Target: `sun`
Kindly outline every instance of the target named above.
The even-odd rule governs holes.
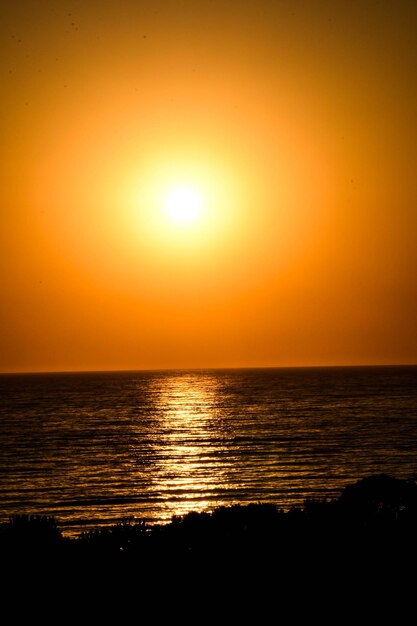
[[[209,160],[204,165],[199,163],[196,154],[193,162],[189,160],[182,162],[179,157],[159,162],[153,162],[142,172],[131,172],[124,194],[126,199],[126,218],[124,230],[132,248],[133,254],[149,254],[149,258],[161,263],[173,253],[178,258],[208,258],[216,250],[224,249],[228,255],[230,248],[229,243],[235,240],[240,217],[245,210],[245,200],[239,192],[239,178],[226,167],[220,169],[218,163],[212,164]]]
[[[165,195],[164,204],[165,213],[173,222],[186,225],[195,222],[201,217],[203,210],[203,200],[201,192],[195,188],[188,186],[176,186],[169,189]]]

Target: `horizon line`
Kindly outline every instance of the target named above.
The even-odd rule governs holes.
[[[23,375],[81,374],[130,373],[156,372],[217,371],[250,370],[268,370],[279,369],[283,370],[294,369],[315,369],[360,368],[383,368],[406,367],[417,367],[417,363],[392,363],[380,364],[366,363],[360,364],[307,365],[253,366],[222,366],[200,367],[164,367],[125,369],[83,369],[79,370],[75,369],[61,370],[38,370],[6,371],[0,372],[0,376]]]

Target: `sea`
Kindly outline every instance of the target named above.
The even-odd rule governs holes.
[[[346,485],[373,474],[386,473],[402,479],[417,480],[417,366],[390,367],[357,367],[191,370],[31,374],[4,374],[0,376],[0,523],[17,514],[53,515],[65,535],[76,536],[81,532],[124,521],[143,520],[150,524],[163,523],[192,511],[209,511],[224,504],[273,503],[283,510],[302,505],[307,498],[336,498]]]

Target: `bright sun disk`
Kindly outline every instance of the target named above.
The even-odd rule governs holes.
[[[203,207],[203,203],[201,195],[197,190],[190,187],[181,186],[170,189],[166,195],[164,205],[165,210],[168,216],[175,222],[185,224],[193,222],[198,219],[201,215]]]

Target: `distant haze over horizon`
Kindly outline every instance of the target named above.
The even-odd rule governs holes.
[[[132,370],[417,364],[417,194],[415,165],[417,161],[417,4],[409,2],[271,0],[198,3],[175,0],[107,2],[73,0],[4,2],[1,9],[0,190],[0,372],[128,371]]]

